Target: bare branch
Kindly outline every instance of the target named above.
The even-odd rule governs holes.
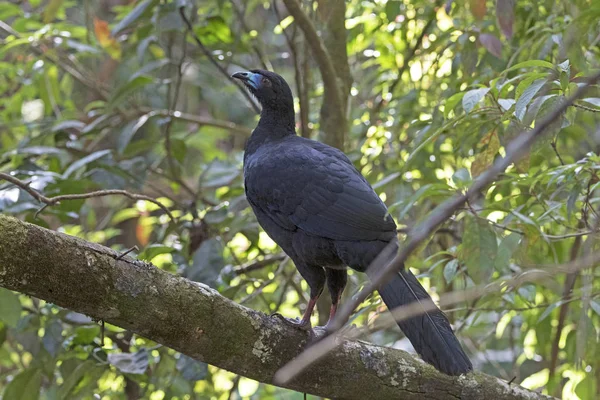
[[[171,220],[175,222],[176,220],[166,206],[154,198],[144,195],[132,193],[127,191],[118,189],[100,190],[87,193],[62,195],[47,197],[30,187],[28,183],[8,174],[0,172],[0,178],[14,184],[27,192],[38,201],[46,205],[36,213],[36,215],[48,206],[52,206],[64,200],[76,200],[115,195],[119,195],[124,196],[133,200],[144,200],[152,203],[156,205],[164,211],[169,216]]]

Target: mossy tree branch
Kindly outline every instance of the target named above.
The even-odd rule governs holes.
[[[195,358],[261,382],[272,383],[276,371],[303,350],[308,340],[307,334],[283,324],[280,320],[238,305],[206,286],[168,273],[149,264],[123,257],[111,249],[0,215],[0,286],[39,298],[124,328]],[[358,399],[373,398],[433,399],[537,399],[546,397],[480,373],[456,378],[443,375],[403,351],[380,347],[358,341],[345,341],[342,345],[284,387],[330,398]]]

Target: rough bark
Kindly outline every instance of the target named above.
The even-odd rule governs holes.
[[[348,108],[348,102],[352,81],[351,73],[348,61],[347,46],[347,34],[345,26],[346,18],[346,5],[345,0],[319,0],[318,15],[321,21],[323,41],[326,48],[335,67],[336,77],[336,83],[339,90],[340,101],[343,112],[343,120],[338,119],[340,114],[331,109],[334,103],[331,91],[324,91],[320,114],[321,141],[343,150],[345,140],[344,136],[347,128],[347,121],[346,116]]]
[[[346,52],[346,34],[344,24],[340,25],[340,15],[342,21],[344,20],[345,4],[343,0],[331,0],[332,11],[330,15],[332,27],[328,29],[331,33],[326,35],[331,41],[327,43],[322,39],[314,24],[301,7],[298,0],[283,0],[290,14],[303,32],[307,43],[318,66],[322,77],[324,90],[323,107],[321,111],[321,131],[325,133],[321,138],[325,143],[343,149],[345,135],[347,128],[347,122],[345,110],[346,100],[342,98],[349,92],[350,87],[344,88],[344,74],[349,71]],[[334,50],[337,57],[343,52],[345,60],[345,65],[337,65],[344,60],[334,59],[331,52],[334,40],[342,48]]]
[[[307,334],[284,324],[279,320],[236,304],[209,287],[171,274],[148,264],[125,257],[117,260],[118,254],[111,249],[0,215],[0,286],[36,297],[124,328],[200,360],[259,381],[272,384],[275,372],[304,349],[307,343]],[[538,399],[546,397],[478,372],[456,378],[441,374],[403,351],[381,347],[359,341],[343,341],[337,349],[296,379],[286,384],[287,388],[331,398],[356,399],[375,398],[396,399]]]

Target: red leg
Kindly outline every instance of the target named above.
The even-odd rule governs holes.
[[[315,297],[310,299],[308,303],[305,311],[301,320],[299,322],[295,319],[291,319],[283,317],[283,321],[288,324],[297,328],[305,330],[311,330],[311,324],[310,320],[315,306],[318,298],[319,297]]]

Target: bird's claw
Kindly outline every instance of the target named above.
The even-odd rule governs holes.
[[[285,317],[279,313],[274,313],[269,316],[274,317],[275,317],[279,319],[286,324],[295,328],[307,331],[311,330],[311,326],[310,321],[308,321],[298,320],[297,318],[293,319]]]

